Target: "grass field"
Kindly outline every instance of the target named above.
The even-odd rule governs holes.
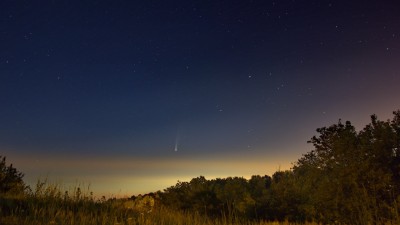
[[[40,225],[44,224],[91,225],[154,225],[158,224],[163,225],[225,225],[231,224],[256,225],[266,224],[270,225],[287,224],[291,224],[287,222],[244,221],[237,218],[210,218],[194,213],[188,213],[171,210],[162,206],[156,205],[151,209],[143,211],[143,207],[127,207],[127,202],[132,200],[126,199],[96,199],[88,188],[76,187],[69,190],[62,190],[61,186],[44,182],[38,182],[34,191],[27,195],[9,195],[0,197],[0,224],[5,225]],[[311,225],[316,223],[307,223]]]
[[[75,187],[65,190],[59,185],[39,181],[34,190],[22,195],[6,195],[0,196],[0,225],[93,225],[279,225],[300,224],[287,221],[256,221],[246,220],[233,214],[229,217],[225,216],[221,216],[214,218],[210,218],[201,214],[192,212],[185,212],[171,209],[155,202],[155,204],[147,204],[146,197],[138,197],[134,200],[127,198],[115,198],[107,199],[103,197],[99,199],[94,197],[89,187]],[[314,225],[319,224],[314,222],[300,223],[306,225]],[[398,224],[390,222],[386,224]]]

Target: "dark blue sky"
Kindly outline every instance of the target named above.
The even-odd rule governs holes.
[[[395,1],[283,1],[0,1],[0,154],[9,156],[31,180],[43,175],[67,180],[72,177],[95,180],[93,171],[74,164],[78,159],[83,161],[79,165],[96,163],[96,176],[108,179],[105,171],[117,171],[115,165],[133,162],[144,166],[135,169],[137,174],[126,174],[124,179],[114,181],[115,187],[144,176],[151,185],[135,189],[136,182],[125,188],[127,193],[162,188],[165,183],[157,183],[164,171],[173,182],[181,178],[183,174],[168,169],[177,165],[194,166],[184,176],[193,177],[200,175],[217,176],[233,175],[244,176],[260,173],[271,173],[280,166],[286,167],[311,148],[305,144],[316,128],[332,124],[340,118],[350,120],[360,128],[368,122],[369,115],[375,113],[387,120],[392,111],[399,108],[400,56],[400,5]],[[252,170],[233,170],[221,165],[240,164],[249,169],[256,160],[259,164]],[[194,168],[208,168],[211,159],[216,164],[211,171]],[[64,162],[66,167],[49,166],[51,162]],[[107,166],[99,163],[111,158],[112,162]],[[155,165],[162,165],[159,170],[150,168]]]

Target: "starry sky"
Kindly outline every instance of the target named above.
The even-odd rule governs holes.
[[[400,4],[394,1],[294,0],[260,1],[225,0],[181,1],[16,1],[6,0],[0,2],[0,154],[26,175],[24,180],[30,185],[42,178],[65,185],[87,183],[96,194],[119,196],[156,191],[200,175],[210,178],[233,176],[248,177],[256,174],[263,175],[290,168],[291,163],[313,148],[307,142],[315,133],[316,128],[330,125],[339,119],[350,120],[360,130],[369,120],[369,116],[374,113],[384,120],[391,118],[391,112],[400,108]]]

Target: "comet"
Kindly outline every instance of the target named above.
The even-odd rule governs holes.
[[[175,146],[174,151],[177,152],[178,151],[179,139],[179,132],[177,132],[175,143]]]

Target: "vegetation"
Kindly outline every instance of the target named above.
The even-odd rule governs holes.
[[[313,150],[303,155],[293,166],[292,170],[275,172],[272,176],[252,176],[249,180],[238,177],[208,180],[202,176],[193,179],[189,182],[180,182],[162,191],[141,196],[133,196],[129,199],[94,199],[88,189],[78,187],[67,191],[63,190],[57,185],[52,185],[39,181],[33,191],[22,182],[23,175],[10,165],[7,167],[4,156],[0,164],[0,224],[222,224],[361,224],[400,224],[400,111],[396,111],[392,120],[380,121],[375,115],[371,116],[371,122],[358,132],[350,122],[339,122],[330,126],[317,129],[318,135],[311,138],[309,142],[314,146]]]
[[[14,169],[12,164],[8,166],[6,164],[6,157],[2,156],[0,156],[0,196],[9,195],[16,195],[24,192],[27,187],[26,186],[23,181],[23,174],[16,169],[15,168]]]

